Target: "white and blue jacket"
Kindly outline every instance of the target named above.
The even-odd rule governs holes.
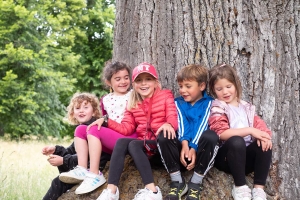
[[[182,96],[175,98],[175,102],[178,114],[178,138],[181,143],[184,139],[188,141],[189,146],[197,151],[198,147],[198,143],[201,136],[204,131],[208,129],[208,120],[210,113],[210,109],[213,98],[211,97],[204,91],[203,93],[203,97],[199,100],[193,105],[188,102],[184,101]]]

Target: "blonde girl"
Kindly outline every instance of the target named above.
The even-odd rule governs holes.
[[[60,181],[67,183],[79,183],[83,181],[75,191],[76,194],[82,194],[90,192],[99,187],[107,181],[101,172],[99,172],[100,159],[102,151],[111,154],[117,140],[124,137],[136,138],[136,135],[132,133],[125,136],[109,128],[94,126],[88,129],[86,125],[81,125],[76,128],[75,133],[75,145],[78,158],[78,166],[68,172],[60,174]],[[107,62],[103,72],[103,79],[107,86],[111,87],[111,92],[102,98],[102,102],[101,106],[103,109],[103,116],[99,120],[107,119],[107,116],[119,122],[122,120],[130,93],[130,68],[125,63],[119,62]],[[87,170],[89,157],[90,168]]]
[[[145,188],[138,191],[134,198],[136,200],[148,200],[146,199],[159,200],[163,199],[159,187],[155,185],[149,160],[150,157],[157,153],[156,138],[158,134],[163,134],[167,137],[175,137],[175,131],[178,125],[177,118],[177,114],[173,95],[170,90],[161,90],[157,72],[154,66],[148,63],[142,63],[134,68],[132,78],[133,84],[133,91],[130,97],[129,103],[123,119],[120,124],[117,122],[108,118],[108,127],[113,129],[125,135],[131,134],[135,129],[138,136],[136,139],[122,138],[118,140],[112,155],[110,165],[107,189],[104,190],[99,197],[98,200],[115,200],[119,199],[119,192],[118,185],[123,170],[125,157],[128,153],[132,157],[139,172],[140,172]]]

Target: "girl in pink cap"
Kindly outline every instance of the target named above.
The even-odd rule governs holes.
[[[178,126],[176,109],[173,95],[170,90],[162,90],[155,67],[148,63],[142,63],[133,69],[132,79],[133,90],[129,99],[128,105],[121,123],[116,122],[108,117],[107,126],[112,129],[125,135],[130,135],[135,129],[138,136],[136,139],[132,138],[122,138],[118,140],[113,152],[110,163],[108,182],[107,189],[104,189],[100,196],[99,195],[98,200],[115,200],[119,199],[119,195],[118,184],[123,170],[125,157],[128,153],[132,157],[139,172],[140,172],[145,188],[138,191],[134,199],[137,200],[148,200],[146,199],[159,200],[163,199],[159,187],[155,185],[149,160],[153,155],[158,154],[156,137],[158,134],[162,134],[166,137],[174,138]],[[99,120],[90,125],[96,124],[100,125],[104,120]]]

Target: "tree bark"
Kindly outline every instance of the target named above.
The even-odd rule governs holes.
[[[210,68],[219,63],[227,63],[236,68],[241,79],[243,88],[243,99],[256,105],[258,114],[264,119],[273,132],[273,154],[271,170],[267,182],[267,186],[275,198],[288,199],[300,199],[300,149],[299,145],[300,141],[299,134],[300,127],[299,118],[300,108],[299,104],[300,46],[300,0],[251,0],[247,1],[227,0],[223,1],[211,0],[203,0],[199,1],[191,0],[116,0],[116,18],[115,25],[113,59],[126,62],[133,67],[144,61],[150,62],[157,67],[163,87],[172,89],[175,95],[178,95],[178,88],[175,78],[179,69],[188,64],[201,63]]]

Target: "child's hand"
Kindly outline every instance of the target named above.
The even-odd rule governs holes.
[[[89,125],[87,127],[87,131],[92,127],[90,126],[98,125],[98,129],[99,131],[104,121],[104,118],[102,117],[98,119]]]
[[[188,141],[184,140],[182,142],[182,148],[180,156],[180,160],[183,165],[184,166],[185,166],[187,170],[191,170],[195,167],[196,153],[195,149],[191,148],[191,150],[188,145]]]
[[[63,164],[63,157],[56,155],[50,155],[48,159],[48,162],[53,166],[59,166]]]
[[[183,165],[183,166],[187,167],[189,163],[190,162],[186,162],[188,161],[189,150],[188,141],[184,140],[182,142],[182,147],[180,156],[180,160]]]
[[[56,148],[55,146],[46,146],[42,148],[42,154],[45,155],[49,155],[54,153]]]
[[[258,139],[257,141],[257,145],[262,147],[262,151],[268,151],[270,149],[271,151],[272,147],[272,141],[271,140],[263,141]]]
[[[188,160],[189,163],[188,164],[186,168],[190,171],[191,170],[195,167],[196,153],[195,149],[191,148],[190,148],[187,160]]]
[[[168,133],[168,139],[172,139],[176,138],[176,134],[174,128],[168,123],[166,123],[162,125],[157,131],[155,135],[157,135],[162,131],[163,131],[164,135],[165,139]]]
[[[255,128],[253,128],[252,131],[251,135],[253,135],[251,136],[257,139],[260,140],[267,142],[269,140],[271,140],[271,138],[269,134],[265,132]]]

